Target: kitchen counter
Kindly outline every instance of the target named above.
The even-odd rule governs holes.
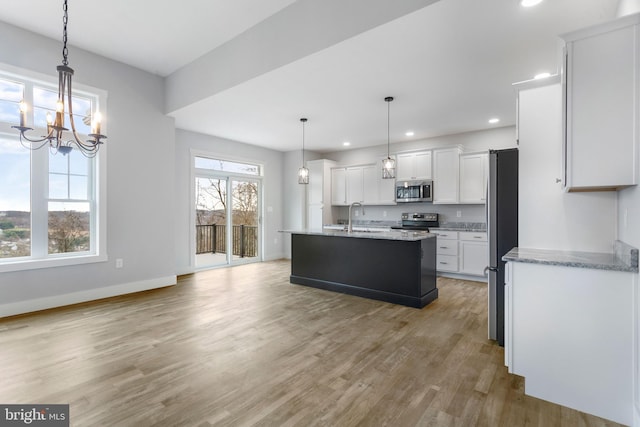
[[[349,233],[337,230],[313,231],[287,231],[291,236],[291,283],[404,305],[412,307],[421,308],[438,298],[438,291],[436,287],[436,236],[427,232],[407,232],[401,231],[379,232],[359,232]]]
[[[514,248],[502,257],[503,261],[563,266],[579,268],[583,268],[629,272],[638,272],[638,249],[632,247],[620,241],[616,241],[614,247],[614,253],[602,253],[571,251],[565,251],[525,248]]]
[[[447,223],[441,223],[439,227],[434,227],[433,230],[452,231],[478,232],[486,232],[487,228],[486,223],[466,222],[449,222]]]
[[[403,230],[383,231],[377,231],[373,230],[369,231],[354,231],[351,233],[341,230],[337,230],[325,227],[323,231],[297,230],[284,230],[285,233],[328,236],[352,238],[375,239],[392,240],[415,241],[426,239],[435,239],[436,235],[425,231],[407,231]]]

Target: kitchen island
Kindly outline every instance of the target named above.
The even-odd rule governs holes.
[[[438,298],[438,290],[436,286],[436,236],[427,232],[400,231],[382,232],[358,232],[348,233],[344,231],[327,230],[322,232],[304,231],[290,231],[292,248],[290,283],[297,284],[369,298],[412,307],[421,308]]]

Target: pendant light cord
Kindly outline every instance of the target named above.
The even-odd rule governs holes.
[[[392,97],[386,97],[385,100],[387,102],[388,110],[388,118],[387,122],[388,126],[387,125],[388,153],[388,158],[390,158],[390,102],[394,100],[394,98]]]

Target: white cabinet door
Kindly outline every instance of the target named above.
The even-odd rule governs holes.
[[[637,184],[638,154],[636,148],[640,143],[638,107],[640,103],[640,66],[638,58],[640,53],[640,18],[636,16],[631,19],[625,18],[585,31],[579,31],[563,36],[566,42],[565,77],[564,86],[566,103],[565,142],[564,148],[565,166],[564,187],[568,190],[614,190]]]
[[[477,153],[475,154],[464,154],[460,155],[460,203],[477,204],[482,204],[486,202],[487,180],[488,153]]]
[[[347,203],[350,204],[354,202],[363,203],[364,199],[363,174],[363,168],[361,167],[346,168],[346,187]]]
[[[415,153],[414,158],[414,172],[416,176],[416,179],[432,179],[432,155],[431,151],[426,151],[428,152]]]
[[[374,205],[379,203],[379,188],[382,180],[381,175],[381,171],[376,166],[378,165],[371,165],[362,167],[363,193],[363,203],[365,204]]]
[[[408,180],[415,179],[414,174],[414,161],[413,154],[399,154],[396,158],[396,180]]]
[[[346,168],[335,168],[331,170],[332,205],[347,205],[346,179]]]
[[[466,274],[481,276],[485,275],[484,271],[488,264],[488,247],[486,241],[484,242],[468,241],[462,240],[459,242],[460,248],[460,272]]]
[[[434,176],[433,183],[433,204],[457,204],[459,200],[458,192],[459,193],[458,183],[459,177],[459,160],[460,150],[457,148],[450,149],[434,150],[433,155]]]
[[[396,173],[396,180],[409,180],[432,179],[432,154],[431,151],[424,152],[397,154]]]

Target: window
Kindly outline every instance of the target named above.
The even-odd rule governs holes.
[[[242,163],[218,159],[195,156],[195,168],[204,169],[229,173],[233,173],[259,176],[261,173],[260,166],[252,164]]]
[[[18,105],[23,99],[29,104],[26,125],[35,129],[27,133],[34,138],[46,134],[46,115],[54,112],[57,98],[57,87],[53,75],[42,78],[32,78],[32,73],[24,72],[27,76],[0,72],[0,272],[91,262],[106,260],[105,223],[106,204],[100,199],[104,197],[104,154],[106,143],[95,158],[87,158],[75,149],[66,155],[51,152],[46,146],[32,151],[22,145],[17,130],[10,128],[20,122]],[[74,87],[72,106],[74,122],[80,138],[88,139],[91,112],[98,109],[105,110],[106,95],[103,91]]]

